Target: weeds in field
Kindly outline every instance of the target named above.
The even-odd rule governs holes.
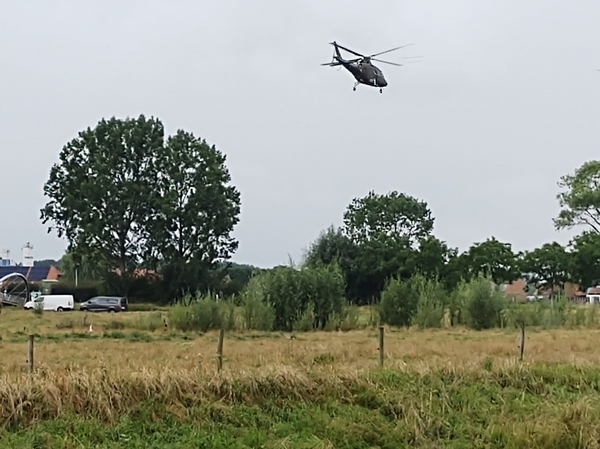
[[[71,329],[75,328],[75,321],[73,318],[67,317],[63,317],[55,325],[57,329]]]

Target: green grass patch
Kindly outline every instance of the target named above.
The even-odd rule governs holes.
[[[597,418],[600,412],[600,366],[546,365],[498,367],[488,362],[481,370],[441,369],[424,373],[381,370],[364,376],[283,371],[279,373],[259,376],[226,376],[217,382],[179,373],[168,379],[158,373],[142,381],[103,374],[97,380],[89,378],[90,386],[75,392],[69,387],[81,382],[74,378],[60,387],[66,391],[48,389],[48,378],[37,380],[22,391],[15,385],[10,400],[27,401],[27,407],[3,406],[3,428],[0,439],[3,448],[31,447],[52,449],[76,447],[112,448],[168,448],[195,447],[228,448],[310,448],[317,447],[394,449],[404,447],[429,448],[592,448],[597,446],[600,429]],[[53,401],[61,399],[62,407],[55,407]]]

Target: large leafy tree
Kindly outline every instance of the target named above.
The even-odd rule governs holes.
[[[353,199],[344,213],[342,232],[356,247],[347,276],[347,290],[353,301],[362,304],[378,299],[388,279],[394,276],[407,279],[413,274],[419,261],[415,255],[421,241],[425,241],[431,234],[434,220],[426,202],[417,199],[406,194],[393,191],[383,196],[370,191],[366,197]],[[423,263],[431,263],[424,258]],[[430,259],[437,257],[431,255]]]
[[[571,256],[560,243],[555,242],[545,244],[541,247],[528,252],[523,255],[521,263],[521,270],[529,282],[536,285],[545,285],[553,295],[555,287],[564,288],[564,283],[570,280]]]
[[[207,275],[215,269],[217,260],[227,260],[238,247],[238,242],[230,235],[239,220],[240,206],[240,194],[234,186],[230,185],[231,178],[225,163],[227,157],[213,146],[185,131],[180,130],[168,138],[163,149],[156,159],[157,175],[152,195],[153,213],[150,238],[154,258],[163,264],[172,282],[172,287],[178,290],[195,289],[209,281]]]
[[[600,161],[590,161],[585,163],[572,174],[564,175],[560,180],[558,184],[564,190],[557,195],[561,209],[560,213],[554,221],[556,229],[569,229],[579,225],[585,225],[595,232],[600,232]]]
[[[433,229],[434,219],[426,203],[406,194],[393,191],[385,195],[380,195],[370,191],[366,197],[353,199],[344,214],[344,231],[354,242],[363,243],[383,236],[397,238],[401,237],[407,239],[410,244],[414,246],[421,239],[430,235]]]
[[[415,253],[415,265],[417,270],[423,275],[429,278],[435,278],[444,279],[448,276],[452,276],[455,274],[448,271],[450,261],[457,257],[457,249],[449,247],[446,243],[433,236],[429,236],[420,240],[418,249]]]
[[[461,254],[459,263],[464,271],[464,277],[468,279],[472,279],[479,276],[488,276],[497,284],[501,284],[505,282],[511,282],[517,279],[520,275],[517,255],[512,250],[510,244],[501,242],[493,237],[483,242],[476,243],[469,248],[465,253]]]
[[[323,231],[314,242],[311,243],[304,256],[304,265],[308,267],[315,267],[321,264],[327,265],[336,262],[342,267],[348,267],[351,261],[356,255],[357,249],[357,245],[350,240],[343,232],[341,228],[330,227]]]
[[[156,176],[155,166],[156,156],[162,151],[164,130],[159,120],[140,115],[137,119],[102,119],[93,129],[88,128],[64,146],[59,156],[60,162],[51,168],[49,179],[44,186],[44,193],[50,199],[41,212],[42,223],[52,222],[49,231],[55,230],[60,237],[66,237],[71,247],[77,247],[81,250],[91,248],[110,265],[125,273],[141,262],[148,238],[147,229],[144,225],[150,213],[149,199]]]
[[[240,193],[230,185],[230,176],[225,165],[225,156],[207,143],[181,130],[165,141],[162,123],[156,119],[146,119],[143,115],[138,118],[121,120],[115,118],[100,121],[94,129],[87,129],[65,146],[60,154],[60,162],[52,167],[44,192],[50,199],[41,212],[44,223],[51,222],[59,236],[68,238],[72,268],[83,261],[82,254],[92,255],[107,270],[106,283],[126,292],[129,276],[117,279],[112,271],[115,267],[120,274],[131,274],[136,267],[149,265],[162,270],[168,292],[181,291],[182,287],[196,287],[207,284],[217,260],[227,259],[239,244],[229,235],[238,220],[240,208]]]
[[[593,286],[600,284],[600,233],[588,231],[576,237],[570,242],[572,263],[572,276],[574,281],[579,283],[582,288]]]

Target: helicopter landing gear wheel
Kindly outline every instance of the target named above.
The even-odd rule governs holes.
[[[379,91],[381,92],[379,93],[383,93],[383,91],[381,87]]]
[[[356,91],[356,87],[353,87],[353,91]]]
[[[353,91],[356,91],[356,87],[358,86],[359,82],[355,82],[355,83],[353,87]]]

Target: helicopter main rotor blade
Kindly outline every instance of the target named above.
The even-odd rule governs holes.
[[[358,53],[354,51],[342,46],[338,44],[334,44],[339,48],[344,50],[357,56],[364,58],[365,56]]]
[[[403,66],[403,64],[400,64],[387,61],[377,59],[373,58],[370,59],[374,61],[375,61],[392,65],[399,66]]]
[[[414,44],[411,44],[413,43],[409,44],[408,44],[398,47],[388,50],[378,53],[371,55],[368,57],[372,58],[376,56],[382,55],[382,54],[394,51]]]

